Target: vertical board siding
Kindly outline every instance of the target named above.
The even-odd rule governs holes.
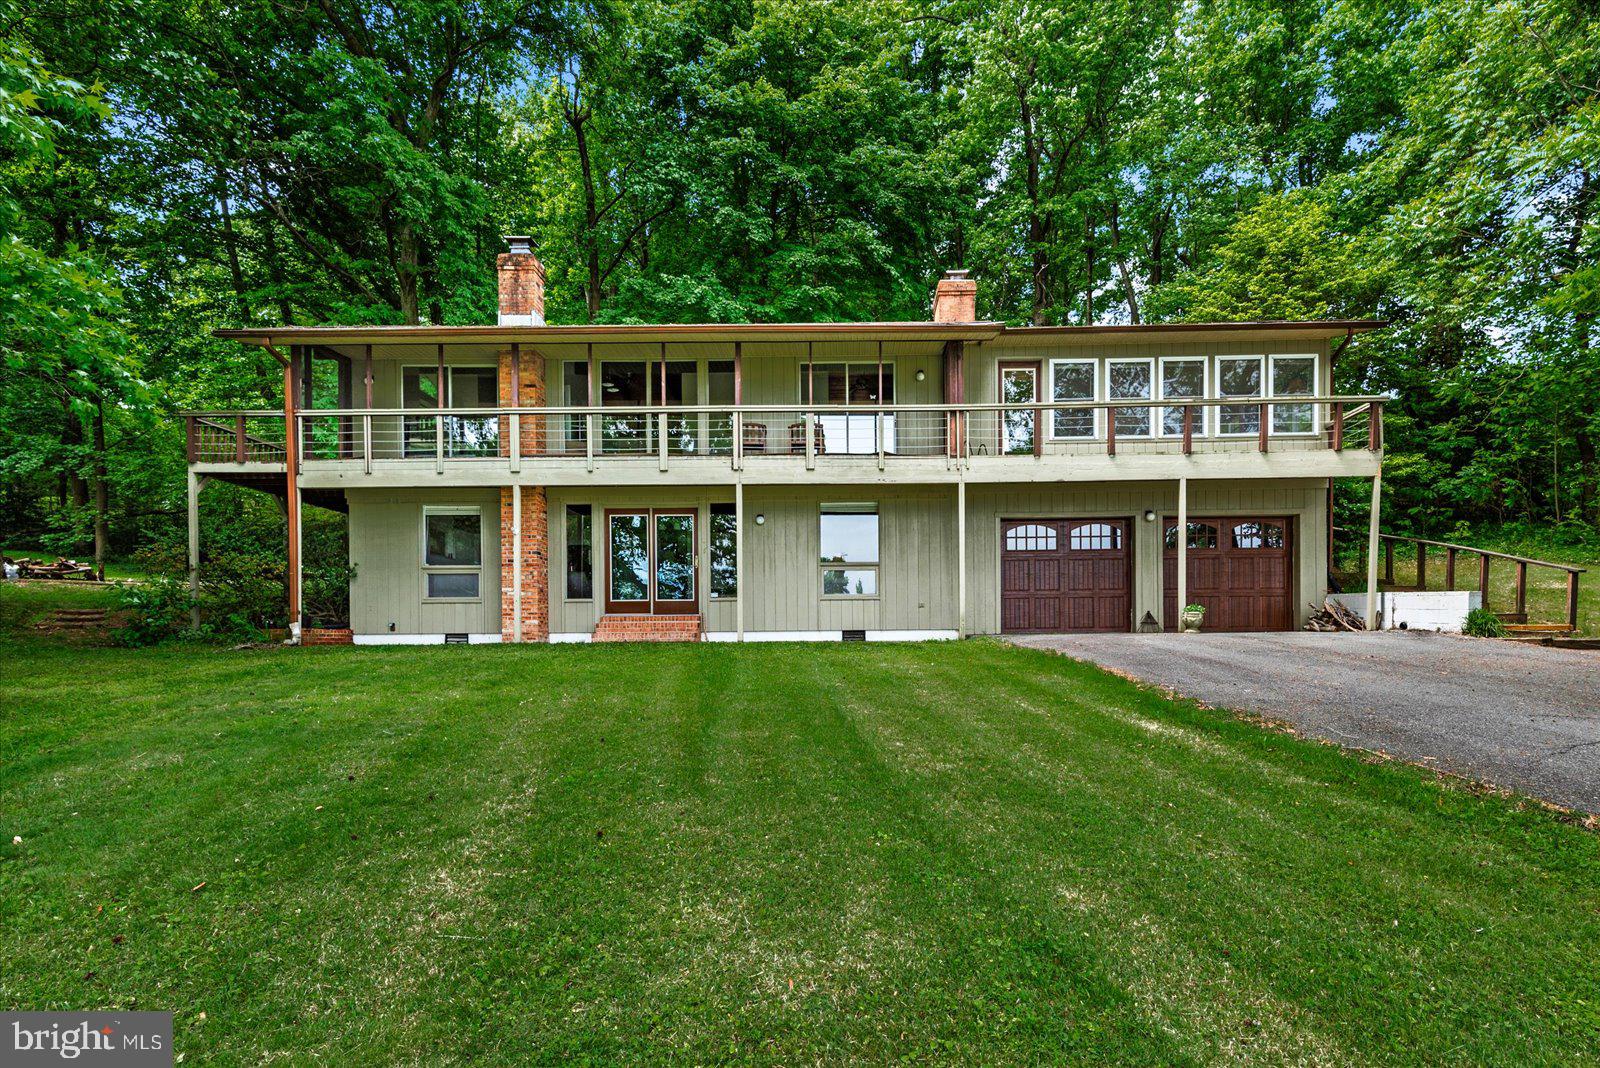
[[[352,630],[358,634],[388,634],[391,621],[396,634],[499,633],[501,629],[499,495],[498,489],[421,490],[348,490],[350,560],[357,570],[350,587]],[[467,603],[431,603],[424,601],[425,581],[422,569],[423,509],[425,505],[474,506],[483,509],[483,536],[480,599]]]

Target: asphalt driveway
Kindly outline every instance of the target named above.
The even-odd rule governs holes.
[[[1416,632],[1353,634],[1295,632],[1260,634],[1014,636],[1016,644],[1053,650],[1214,705],[1256,713],[1289,723],[1308,734],[1353,747],[1381,751],[1592,813],[1600,813],[1600,654]]]

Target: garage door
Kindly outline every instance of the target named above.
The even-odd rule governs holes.
[[[1261,631],[1290,629],[1294,626],[1291,523],[1287,517],[1191,518],[1188,533],[1188,601],[1206,606],[1203,629],[1221,631]],[[1165,595],[1165,624],[1168,630],[1176,628],[1177,529],[1175,517],[1166,517],[1163,584]]]
[[[1126,631],[1130,629],[1131,597],[1130,521],[1118,519],[1027,519],[1003,521],[1001,549],[1002,631],[1010,633],[1085,631]]]

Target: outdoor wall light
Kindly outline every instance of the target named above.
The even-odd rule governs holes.
[[[915,372],[915,380],[918,382],[923,382],[926,378],[926,374],[925,370],[920,369]]]
[[[1148,509],[1144,512],[1143,517],[1146,522],[1154,522],[1156,518],[1156,514],[1154,510]]]
[[[765,524],[766,520],[765,515],[758,513],[755,517],[755,523],[759,526]]]

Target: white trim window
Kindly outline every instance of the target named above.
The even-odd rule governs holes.
[[[483,508],[475,506],[424,506],[421,537],[423,596],[427,602],[477,602],[482,600],[483,544]]]
[[[1162,399],[1198,399],[1206,397],[1208,362],[1205,356],[1183,357],[1162,357],[1159,362],[1160,378],[1160,391]],[[1162,407],[1158,432],[1164,437],[1182,437],[1185,407]],[[1208,425],[1207,408],[1195,406],[1191,419],[1191,432],[1193,436],[1204,436]]]
[[[1110,359],[1106,361],[1105,396],[1107,402],[1152,399],[1155,362],[1153,358],[1135,358],[1131,359]],[[1116,408],[1114,415],[1115,432],[1118,437],[1150,437],[1153,429],[1152,409],[1147,407]]]
[[[1097,398],[1098,361],[1093,359],[1053,359],[1049,361],[1051,400],[1057,402],[1094,402]],[[1066,440],[1095,438],[1099,433],[1098,414],[1094,408],[1080,409],[1053,410],[1048,434],[1050,438]]]
[[[821,581],[821,595],[825,598],[876,598],[879,592],[880,527],[878,505],[874,503],[822,503],[819,508],[819,534]]]
[[[1315,354],[1296,353],[1292,354],[1276,354],[1269,357],[1269,388],[1271,397],[1315,396],[1317,392],[1318,358]],[[1308,403],[1298,404],[1274,404],[1271,409],[1271,434],[1276,435],[1303,435],[1316,433],[1317,427],[1315,405]]]
[[[1218,398],[1247,398],[1258,399],[1264,396],[1264,358],[1259,355],[1232,355],[1216,357]],[[1217,434],[1224,437],[1255,436],[1260,432],[1260,405],[1255,403],[1219,406]]]

